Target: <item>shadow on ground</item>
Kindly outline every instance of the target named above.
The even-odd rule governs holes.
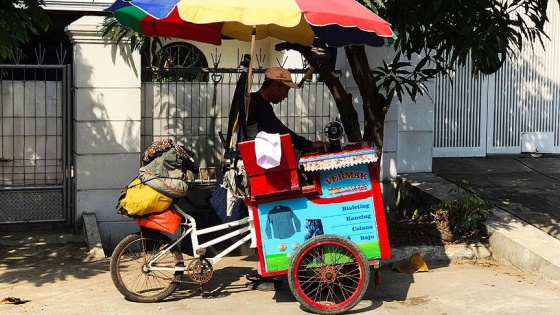
[[[457,185],[467,182],[467,186],[475,190],[478,195],[500,208],[538,228],[550,235],[560,239],[560,212],[558,208],[560,201],[560,195],[556,192],[560,191],[560,155],[549,155],[538,158],[523,156],[504,156],[480,158],[438,158],[433,160],[433,169],[434,173]]]
[[[88,250],[86,244],[74,243],[69,244],[41,245],[32,244],[20,246],[0,246],[0,283],[6,284],[33,283],[35,286],[40,287],[48,283],[54,283],[58,281],[63,281],[69,278],[86,279],[109,271],[109,265],[107,260],[92,262],[84,262]]]

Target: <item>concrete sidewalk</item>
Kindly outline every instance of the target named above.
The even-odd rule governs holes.
[[[454,183],[468,182],[468,186],[474,189],[478,195],[511,214],[553,236],[560,239],[560,155],[545,155],[536,159],[526,154],[526,156],[502,156],[483,158],[463,158],[433,159],[433,173]]]
[[[495,258],[504,259],[524,271],[534,273],[553,281],[560,283],[560,156],[550,156],[534,158],[522,156],[500,157],[434,159],[432,173],[403,174],[399,180],[401,192],[406,193],[405,202],[415,204],[408,207],[432,204],[448,197],[450,189],[466,181],[469,187],[473,188],[478,195],[495,205],[492,214],[485,223],[490,236],[490,243],[492,254]]]

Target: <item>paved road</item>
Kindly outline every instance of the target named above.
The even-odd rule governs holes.
[[[0,256],[0,298],[15,297],[31,301],[20,305],[0,305],[0,314],[173,314],[186,313],[195,315],[220,314],[306,314],[287,287],[280,292],[267,292],[251,291],[244,286],[244,275],[254,272],[255,260],[251,257],[227,257],[218,264],[213,279],[204,287],[207,293],[203,296],[194,294],[190,285],[181,288],[168,301],[152,304],[139,304],[125,301],[112,284],[107,260],[87,263],[81,261],[86,248],[77,245],[50,245],[44,246],[3,247]],[[442,263],[428,262],[429,272],[407,275],[391,270],[389,266],[382,266],[383,282],[377,287],[371,284],[364,298],[351,313],[358,314],[548,314],[557,313],[560,302],[560,285],[555,284],[520,272],[514,268],[487,261],[478,263]]]
[[[439,158],[433,160],[433,172],[438,175],[454,183],[460,183],[464,180],[483,198],[492,202],[497,206],[553,236],[560,239],[560,155],[545,155],[538,158],[533,158],[529,156],[498,156],[483,158]]]

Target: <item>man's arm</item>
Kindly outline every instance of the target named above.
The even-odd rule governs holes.
[[[306,152],[310,150],[312,146],[312,142],[301,136],[295,133],[283,124],[274,112],[271,106],[267,105],[268,106],[257,106],[256,111],[257,109],[258,113],[256,117],[259,129],[268,133],[290,134],[293,144],[296,149],[301,151]]]

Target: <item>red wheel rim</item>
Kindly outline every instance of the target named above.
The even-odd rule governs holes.
[[[297,257],[296,265],[297,267],[293,276],[298,294],[309,304],[318,309],[337,309],[346,306],[357,298],[364,284],[364,266],[355,251],[351,248],[342,243],[334,241],[326,241],[315,244],[306,249],[302,254]],[[334,289],[338,289],[342,298],[337,298]],[[344,285],[339,281],[347,280],[351,285]],[[345,268],[350,269],[350,272],[340,272]],[[326,304],[323,302],[328,302],[333,304]],[[302,266],[307,266],[307,268],[302,268]],[[329,251],[325,251],[328,247]],[[316,284],[317,288],[313,287]]]

